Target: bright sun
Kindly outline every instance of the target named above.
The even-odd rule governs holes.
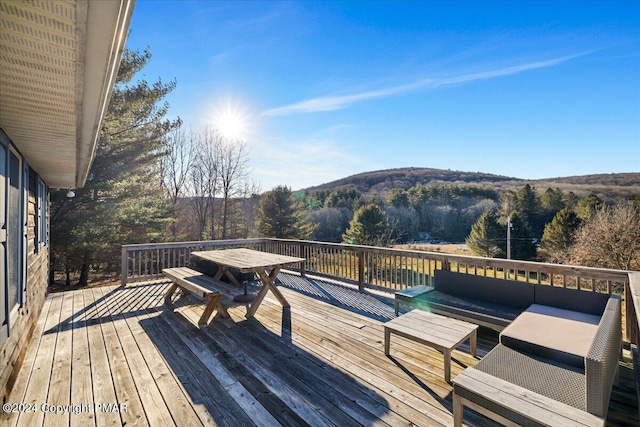
[[[225,139],[236,140],[245,138],[248,131],[248,125],[247,114],[239,108],[233,108],[229,106],[226,106],[215,113],[213,120],[215,126]]]

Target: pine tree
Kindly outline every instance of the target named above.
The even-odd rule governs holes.
[[[78,285],[87,285],[90,264],[106,266],[110,270],[119,271],[120,245],[128,243],[142,243],[162,240],[169,215],[168,207],[164,200],[159,173],[159,161],[165,153],[165,135],[180,124],[179,120],[169,120],[165,118],[169,107],[162,99],[175,88],[175,82],[164,83],[160,80],[150,86],[145,80],[134,80],[135,76],[146,66],[151,57],[149,50],[142,52],[126,50],[123,55],[115,86],[101,132],[94,161],[85,186],[75,190],[76,197],[70,200],[65,197],[65,191],[52,192],[51,234],[57,261],[64,262],[67,268],[79,268],[81,273]]]
[[[354,212],[362,203],[363,195],[355,188],[339,188],[339,189],[332,191],[325,200],[325,207],[344,208]]]
[[[472,225],[470,234],[466,239],[467,246],[473,254],[478,256],[503,258],[505,257],[506,235],[506,229],[498,223],[496,215],[491,212],[486,212],[480,216],[477,222]]]
[[[541,249],[542,253],[547,260],[551,262],[568,262],[570,249],[575,240],[575,234],[581,224],[581,220],[574,211],[564,208],[557,213],[549,224],[546,224],[541,242]]]
[[[531,260],[535,258],[536,254],[536,247],[531,229],[524,219],[515,211],[511,216],[512,229],[510,235],[511,239],[511,243],[510,247],[511,251],[511,259],[526,260]]]
[[[408,193],[404,190],[400,188],[394,188],[390,190],[387,196],[387,203],[396,208],[408,208],[410,205],[409,197]]]
[[[306,218],[302,204],[296,201],[290,188],[283,186],[277,186],[272,190],[265,193],[261,197],[256,217],[257,223],[257,228],[262,237],[270,237],[288,239],[301,239],[306,240],[310,238],[314,229]]]
[[[549,223],[557,213],[565,207],[565,199],[563,191],[559,188],[547,188],[541,199],[542,214],[543,220],[545,225]]]
[[[377,205],[372,203],[361,207],[356,210],[347,230],[343,236],[343,242],[351,244],[375,246],[390,246],[393,242],[391,235],[391,230],[386,213]]]
[[[576,211],[579,218],[583,221],[587,221],[592,218],[595,213],[603,207],[604,203],[601,198],[594,194],[591,194],[579,200],[577,204]]]
[[[518,213],[522,218],[530,226],[534,236],[540,238],[542,235],[545,223],[540,198],[536,190],[528,184],[527,184],[518,191],[516,198],[516,205],[514,211]]]

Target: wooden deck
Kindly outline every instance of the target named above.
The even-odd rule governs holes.
[[[246,426],[357,426],[410,426],[453,425],[451,386],[444,381],[442,354],[394,335],[390,358],[384,355],[383,322],[394,317],[393,300],[335,284],[281,273],[278,286],[292,306],[286,310],[269,294],[253,319],[245,319],[245,305],[230,307],[231,319],[217,320],[202,328],[196,326],[205,304],[191,296],[178,300],[171,310],[162,303],[169,283],[133,283],[123,287],[102,287],[52,294],[47,299],[8,403],[25,403],[21,413],[0,413],[0,426],[95,426],[112,425],[190,426],[201,425]],[[626,354],[621,366],[621,386],[614,388],[608,425],[639,425],[638,408],[635,404],[630,357]],[[467,343],[453,352],[452,377],[477,362],[468,353]],[[496,333],[481,329],[478,342],[479,359],[496,344]],[[468,410],[465,419],[468,425],[487,426],[493,423]]]

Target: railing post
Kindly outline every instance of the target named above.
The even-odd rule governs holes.
[[[123,245],[121,251],[121,283],[123,286],[127,284],[128,278],[128,252],[126,246]]]
[[[358,253],[358,286],[360,290],[364,290],[364,285],[365,279],[364,281],[365,267],[364,269],[365,263],[365,251],[363,250],[359,250]]]
[[[302,262],[300,266],[300,271],[301,277],[306,277],[306,257],[304,255],[305,242],[300,242],[299,247],[299,252],[298,257],[303,258],[305,258],[305,261]]]
[[[625,311],[625,334],[624,341],[632,343],[638,343],[638,327],[637,312],[636,314],[631,289],[631,283],[625,283],[624,289]]]

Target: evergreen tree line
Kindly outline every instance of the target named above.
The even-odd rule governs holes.
[[[75,198],[66,197],[67,190],[53,191],[51,198],[51,272],[62,272],[68,285],[74,272],[80,285],[86,285],[91,271],[119,272],[120,252],[122,244],[176,241],[229,239],[255,237],[273,237],[380,246],[419,240],[466,242],[474,254],[493,257],[506,257],[506,226],[510,224],[511,258],[544,260],[621,268],[637,268],[640,240],[639,203],[608,207],[596,195],[580,198],[573,193],[549,188],[541,195],[528,184],[516,192],[499,193],[492,189],[470,185],[418,185],[406,190],[392,188],[384,194],[363,194],[354,188],[292,192],[288,186],[278,186],[264,193],[252,179],[247,146],[242,141],[230,140],[213,128],[193,129],[167,117],[168,105],[164,99],[176,86],[176,81],[151,83],[134,77],[150,60],[150,52],[125,51],[89,178],[85,186],[75,190]],[[599,253],[590,248],[607,239],[617,240],[622,248],[607,247]],[[614,236],[597,237],[607,231]],[[607,221],[617,221],[616,226],[609,226]]]
[[[316,240],[384,246],[427,238],[431,240],[457,242],[464,241],[472,253],[478,256],[577,264],[629,270],[640,268],[640,194],[632,201],[621,200],[610,205],[593,193],[581,198],[572,192],[564,192],[558,188],[549,188],[541,194],[527,183],[521,189],[497,194],[494,190],[470,186],[417,186],[407,190],[391,189],[383,199],[377,195],[366,197],[353,188],[331,191],[318,191],[302,197],[313,229],[312,238]]]

